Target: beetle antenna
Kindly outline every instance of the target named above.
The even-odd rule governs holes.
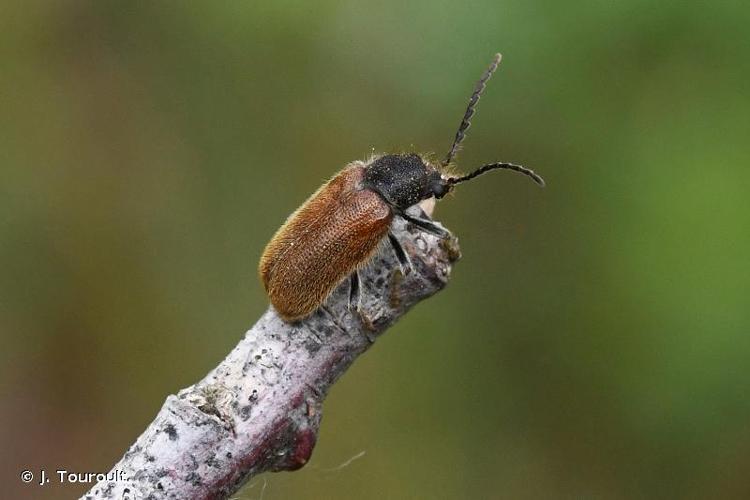
[[[466,175],[459,177],[448,178],[446,182],[450,185],[453,185],[467,181],[472,179],[489,171],[497,169],[509,169],[521,173],[530,177],[538,184],[544,188],[545,183],[541,176],[540,176],[530,169],[524,167],[519,165],[508,163],[493,163],[485,165]]]
[[[453,159],[457,153],[460,146],[465,137],[467,131],[471,124],[471,119],[475,112],[478,101],[486,86],[487,82],[499,65],[502,56],[498,53],[494,57],[488,68],[477,83],[469,101],[468,105],[450,150],[443,162],[443,166],[447,166]]]

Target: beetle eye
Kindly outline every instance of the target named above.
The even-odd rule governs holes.
[[[453,186],[449,184],[441,179],[437,182],[433,183],[432,190],[434,195],[436,199],[442,199],[446,194],[450,192]]]

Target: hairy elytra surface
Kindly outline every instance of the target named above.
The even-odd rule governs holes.
[[[366,166],[365,162],[353,162],[326,183],[289,217],[267,245],[260,261],[259,270],[262,282],[275,309],[285,319],[291,321],[305,317],[315,311],[325,300],[335,287],[372,256],[380,242],[387,233],[393,216],[387,203],[377,193],[361,188]]]

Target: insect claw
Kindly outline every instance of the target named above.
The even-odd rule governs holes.
[[[402,275],[406,276],[410,274],[412,270],[412,264],[402,246],[396,237],[390,232],[388,234],[389,241],[395,254],[399,264],[400,270]]]

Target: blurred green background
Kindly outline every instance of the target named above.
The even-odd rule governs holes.
[[[267,307],[255,270],[263,246],[287,215],[323,181],[347,163],[376,151],[447,151],[474,82],[497,50],[506,56],[483,99],[458,164],[466,170],[495,159],[527,164],[547,179],[545,191],[518,174],[496,173],[464,187],[434,214],[460,237],[464,256],[445,292],[419,305],[363,356],[333,389],[325,406],[322,432],[311,463],[300,472],[262,475],[235,498],[263,499],[500,498],[628,499],[633,498],[748,498],[750,494],[750,168],[750,9],[745,2],[517,1],[497,2],[4,2],[0,7],[0,389],[3,488],[9,498],[69,498],[83,493],[87,486],[22,485],[21,469],[109,470],[155,415],[167,395],[198,380],[222,358]],[[346,468],[330,470],[358,455]]]

